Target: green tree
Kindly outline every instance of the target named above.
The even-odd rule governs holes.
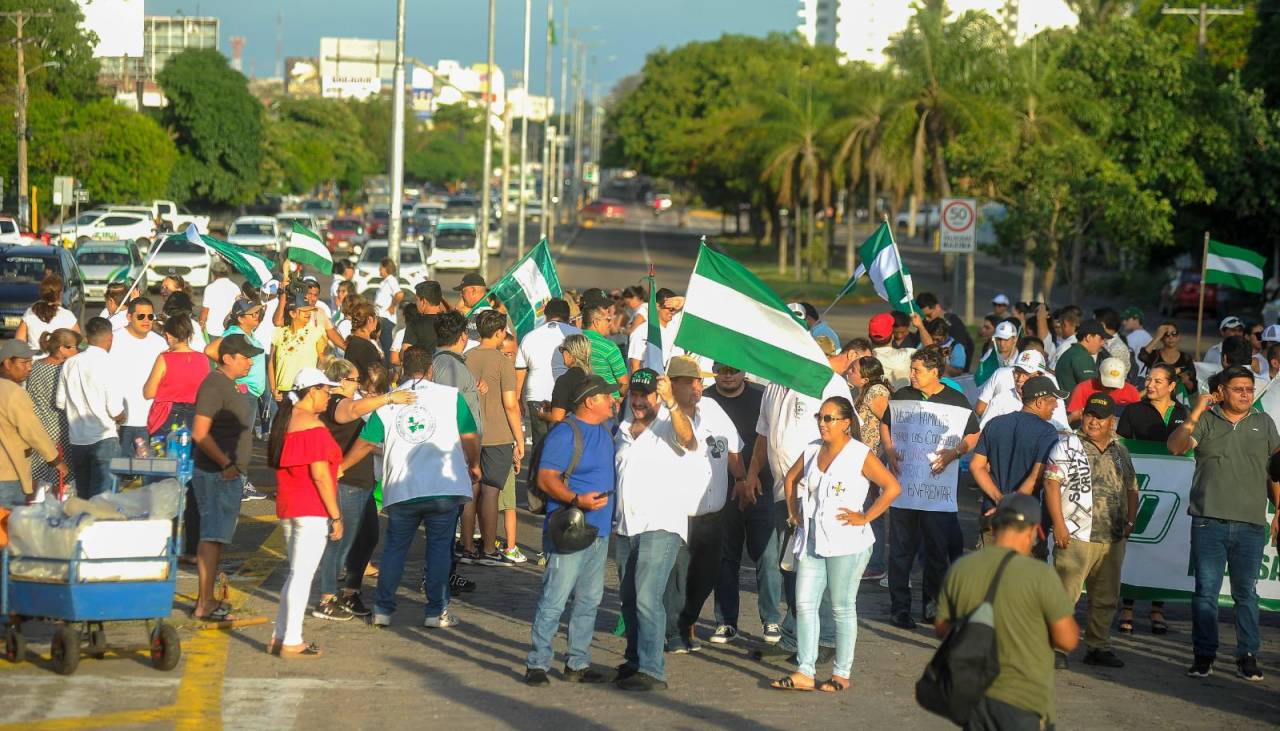
[[[484,110],[463,104],[456,104],[440,107],[432,117],[432,128],[428,131],[419,131],[406,141],[406,171],[417,180],[441,184],[456,189],[464,183],[474,186],[480,185],[483,169]]]
[[[1280,106],[1280,0],[1257,0],[1256,16],[1258,20],[1249,40],[1247,61],[1243,67],[1242,78],[1247,86],[1259,88],[1264,91],[1266,104],[1270,107]]]
[[[66,161],[60,169],[75,177],[93,200],[122,202],[139,201],[162,197],[166,191],[177,156],[176,147],[162,128],[151,118],[115,104],[113,100],[103,99],[78,108],[70,118],[70,126],[62,136],[58,146]]]
[[[51,18],[32,17],[26,20],[24,30],[25,67],[30,71],[47,62],[57,66],[28,74],[28,80],[33,96],[45,92],[58,97],[87,101],[105,96],[97,82],[99,64],[92,52],[99,39],[93,33],[82,30],[79,25],[83,20],[83,14],[76,0],[0,0],[0,11],[17,11],[52,12]],[[16,24],[6,19],[0,26],[0,46],[6,50],[0,53],[0,79],[6,88],[4,96],[10,95],[16,75],[16,54],[13,47],[16,31]]]
[[[1244,8],[1244,16],[1212,16],[1212,23],[1207,34],[1206,57],[1211,64],[1225,72],[1240,70],[1251,56],[1250,43],[1259,19],[1255,1],[1245,2],[1238,0],[1206,0],[1207,8]],[[1140,0],[1134,13],[1134,18],[1160,32],[1175,36],[1182,53],[1188,56],[1198,51],[1198,16],[1166,15],[1160,11],[1169,6],[1195,8],[1200,2],[1168,2],[1164,0]]]
[[[261,182],[265,191],[281,194],[306,194],[321,186],[336,184],[346,202],[354,202],[361,191],[364,177],[378,170],[375,156],[365,146],[363,126],[350,106],[342,101],[327,99],[285,99],[271,105],[264,119],[264,151],[261,168]]]
[[[171,193],[179,200],[195,199],[214,204],[244,204],[253,201],[261,190],[259,178],[263,147],[263,106],[249,93],[245,77],[230,67],[225,56],[213,49],[190,49],[170,59],[157,78],[169,102],[159,115],[175,138],[180,153],[170,183]]]

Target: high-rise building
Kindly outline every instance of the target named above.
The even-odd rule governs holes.
[[[217,17],[177,16],[145,16],[143,32],[144,52],[144,69],[149,78],[154,79],[171,57],[189,49],[217,49],[219,44],[220,22]]]

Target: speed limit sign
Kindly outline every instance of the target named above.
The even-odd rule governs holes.
[[[941,206],[940,253],[973,253],[975,249],[976,225],[976,204],[974,199],[944,199]]]

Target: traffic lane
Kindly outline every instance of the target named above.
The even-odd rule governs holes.
[[[567,248],[556,252],[557,272],[563,287],[580,291],[590,287],[599,287],[608,290],[642,283],[648,272],[650,263],[654,266],[657,285],[682,292],[686,290],[699,245],[699,236],[675,230],[651,230],[643,220],[638,224],[604,224],[580,230]]]

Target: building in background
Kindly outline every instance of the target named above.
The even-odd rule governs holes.
[[[105,87],[114,90],[116,101],[132,108],[161,106],[164,102],[162,92],[154,81],[170,58],[186,49],[218,49],[220,22],[216,17],[154,16],[145,15],[145,0],[76,0],[84,16],[81,27],[98,37],[93,53],[100,63],[99,80]]]
[[[180,16],[146,16],[143,29],[144,53],[144,66],[149,79],[155,79],[170,58],[188,49],[217,49],[219,45],[220,22],[218,18],[207,16]]]

